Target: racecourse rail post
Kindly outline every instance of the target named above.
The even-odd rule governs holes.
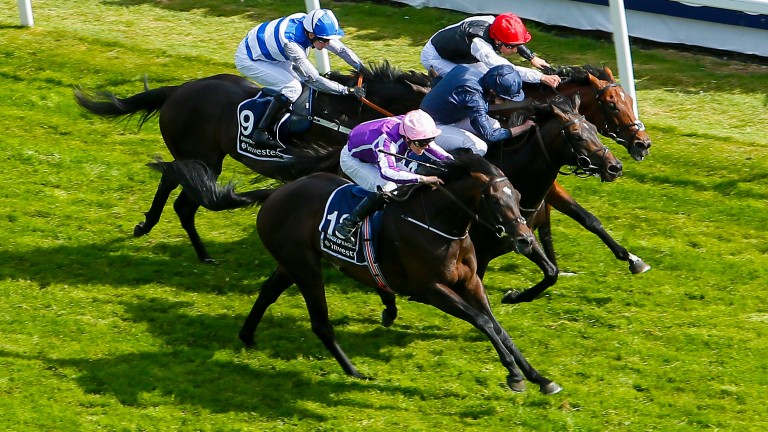
[[[30,27],[34,27],[34,21],[33,17],[31,4],[31,0],[18,0],[18,5],[20,16],[20,22],[21,26]]]

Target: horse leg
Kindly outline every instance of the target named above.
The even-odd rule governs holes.
[[[546,201],[556,209],[579,223],[586,229],[599,237],[608,247],[613,253],[617,260],[625,261],[629,263],[629,268],[632,274],[637,274],[647,272],[651,267],[640,258],[628,252],[624,247],[619,244],[606,232],[598,218],[578,204],[573,197],[568,194],[559,184],[555,183],[546,196]]]
[[[503,297],[501,302],[507,304],[512,304],[532,301],[548,288],[557,282],[559,272],[557,267],[553,263],[547,259],[545,252],[539,244],[534,243],[531,254],[525,256],[537,265],[541,269],[544,274],[544,278],[537,284],[521,292],[518,290],[509,290]]]
[[[553,238],[551,228],[551,206],[545,204],[537,213],[537,220],[536,229],[538,233],[539,241],[548,260],[557,267],[557,262],[553,244]]]
[[[516,346],[511,338],[508,334],[493,316],[489,308],[487,312],[494,322],[494,330],[497,336],[504,346],[514,358],[517,365],[528,380],[539,385],[540,392],[545,395],[551,395],[559,392],[563,389],[559,384],[543,376],[530,365]],[[511,388],[515,383],[510,383],[508,378],[508,384]]]
[[[256,329],[260,322],[267,308],[276,301],[283,292],[293,284],[293,280],[278,267],[267,280],[263,283],[256,300],[239,333],[239,338],[243,341],[245,345],[251,347],[255,345],[254,337]]]
[[[518,392],[525,392],[525,385],[524,378],[539,385],[541,392],[548,395],[559,392],[562,388],[552,381],[544,377],[528,363],[507,333],[493,315],[481,282],[477,277],[474,284],[470,284],[464,295],[459,294],[445,287],[440,287],[431,295],[427,296],[425,303],[430,304],[453,316],[464,320],[475,326],[487,336],[496,350],[502,363],[509,372],[507,383],[511,390]]]
[[[183,228],[187,233],[200,261],[205,263],[216,264],[218,263],[210,257],[195,227],[195,215],[200,206],[196,203],[183,190],[174,202],[174,208]]]
[[[377,287],[377,292],[381,300],[385,307],[381,314],[381,320],[382,326],[386,327],[390,327],[394,322],[398,315],[398,309],[396,303],[396,296],[391,292]]]
[[[159,221],[165,205],[169,197],[170,193],[178,187],[179,183],[174,180],[169,174],[163,173],[150,208],[145,214],[145,221],[138,223],[134,228],[134,236],[139,237],[148,234]]]
[[[346,374],[357,378],[368,379],[364,375],[360,374],[336,341],[334,332],[330,320],[324,286],[322,282],[322,276],[318,269],[313,278],[311,274],[316,272],[306,272],[302,271],[302,276],[297,278],[296,283],[300,290],[305,301],[310,318],[312,330],[325,346],[333,355]]]

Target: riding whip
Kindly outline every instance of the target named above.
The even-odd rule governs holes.
[[[386,151],[382,149],[378,149],[377,151],[385,154],[404,159],[405,160],[417,163],[431,168],[438,169],[444,171],[448,171],[445,168],[426,162],[410,158],[409,157],[390,152]]]

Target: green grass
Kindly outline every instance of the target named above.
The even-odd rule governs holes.
[[[304,9],[301,1],[35,0],[35,29],[20,28],[16,7],[0,9],[0,153],[6,172],[0,179],[0,427],[10,431],[173,430],[461,430],[644,431],[697,430],[764,431],[768,426],[765,395],[768,390],[767,197],[768,150],[767,67],[656,47],[633,50],[641,116],[655,142],[648,160],[636,164],[621,147],[609,143],[625,163],[625,176],[613,184],[567,177],[561,183],[598,217],[617,240],[654,267],[649,273],[634,276],[593,236],[559,213],[554,216],[554,235],[560,266],[578,275],[563,278],[538,301],[513,307],[499,304],[505,289],[527,287],[541,278],[537,268],[517,255],[493,260],[485,282],[496,315],[535,367],[565,387],[563,393],[545,398],[532,385],[525,394],[513,394],[504,384],[505,372],[489,342],[471,326],[423,305],[400,299],[400,318],[387,330],[379,325],[380,300],[329,267],[326,273],[330,311],[340,343],[360,371],[377,379],[368,382],[348,378],[312,333],[302,297],[292,288],[268,311],[257,334],[257,349],[245,350],[236,335],[264,279],[275,267],[253,228],[256,209],[219,213],[199,212],[197,226],[219,266],[200,265],[169,204],[159,225],[145,238],[131,236],[151,201],[159,177],[144,165],[155,154],[170,160],[154,120],[138,132],[134,124],[112,123],[80,112],[71,95],[74,84],[128,96],[141,90],[144,73],[153,87],[235,70],[232,60],[237,43],[256,22]],[[344,40],[366,60],[386,59],[405,69],[418,69],[419,48],[434,31],[463,17],[459,13],[358,2],[322,2],[335,10],[348,34]],[[553,64],[615,64],[612,44],[531,24],[534,49]],[[225,166],[224,178],[247,178],[250,172],[230,159]],[[345,63],[331,57],[332,68],[346,69]]]

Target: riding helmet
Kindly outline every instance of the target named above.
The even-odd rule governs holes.
[[[344,32],[340,27],[337,19],[331,10],[327,9],[314,9],[308,13],[303,22],[303,25],[306,31],[313,33],[318,37],[325,39],[339,39],[344,36]]]
[[[520,74],[512,65],[506,64],[502,64],[493,67],[486,72],[480,80],[480,84],[486,93],[490,90],[494,91],[496,95],[504,99],[517,101],[522,99],[522,80]]]
[[[507,45],[518,45],[526,43],[530,41],[532,37],[524,25],[519,17],[511,13],[504,13],[497,16],[492,23],[490,27],[490,37]]]
[[[433,138],[440,134],[442,132],[437,127],[432,117],[427,113],[420,109],[407,112],[404,116],[399,129],[400,134],[405,136],[411,140],[421,140]]]

